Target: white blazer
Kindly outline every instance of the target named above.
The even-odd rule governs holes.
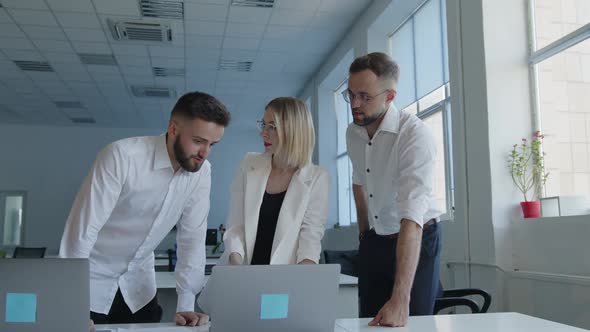
[[[321,247],[321,241],[328,212],[330,179],[327,171],[320,167],[309,163],[294,173],[286,193],[280,210],[272,247],[270,264],[297,264],[306,258],[317,263],[320,257]],[[242,161],[231,189],[231,204],[227,223],[229,227],[224,236],[225,250],[220,263],[227,263],[232,252],[236,252],[243,256],[243,264],[250,264],[255,243],[259,217],[259,213],[266,187],[267,181],[271,171],[271,156],[267,154],[248,153]]]

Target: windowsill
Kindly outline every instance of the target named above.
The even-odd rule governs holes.
[[[534,222],[539,223],[558,222],[562,223],[563,222],[577,222],[583,220],[587,222],[589,218],[590,220],[590,215],[573,215],[569,216],[553,216],[549,217],[531,218],[525,218],[521,217],[513,219],[513,222]]]

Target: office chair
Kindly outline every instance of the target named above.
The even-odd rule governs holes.
[[[15,247],[12,258],[44,258],[46,249],[46,247],[38,247],[34,248],[30,247]]]
[[[436,314],[443,309],[460,306],[468,307],[472,313],[486,313],[491,305],[491,295],[487,292],[483,290],[474,288],[456,289],[442,290],[442,284],[440,287],[441,293],[436,300],[433,314]],[[483,297],[483,303],[481,307],[474,301],[464,297],[476,295]]]
[[[324,262],[327,264],[341,264],[341,273],[344,274],[356,277],[358,277],[358,250],[337,251],[335,250],[323,250]]]
[[[472,313],[485,313],[489,309],[491,302],[491,295],[484,290],[472,288],[443,290],[442,285],[439,283],[440,292],[436,300],[433,314],[436,314],[440,311],[447,308],[462,306],[468,307]],[[324,262],[327,264],[341,264],[341,273],[353,276],[358,278],[358,250],[339,251],[329,250],[323,250]],[[478,295],[483,298],[483,303],[481,307],[474,301],[464,297]]]

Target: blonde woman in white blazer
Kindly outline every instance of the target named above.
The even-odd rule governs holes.
[[[263,119],[259,123],[265,154],[248,153],[242,161],[231,189],[231,203],[228,220],[229,228],[224,236],[225,248],[224,260],[232,265],[247,264],[306,264],[319,263],[321,244],[328,212],[329,174],[322,168],[311,163],[311,156],[315,142],[315,135],[311,115],[304,102],[291,96],[273,99],[266,107]]]

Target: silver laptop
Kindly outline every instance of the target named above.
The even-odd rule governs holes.
[[[211,332],[262,331],[303,332],[307,331],[320,332],[334,332],[339,285],[340,265],[322,265],[276,265],[254,266],[215,266],[206,288],[211,318]]]
[[[37,332],[45,331],[68,332],[89,332],[89,265],[87,259],[46,259],[0,259],[0,331]]]

